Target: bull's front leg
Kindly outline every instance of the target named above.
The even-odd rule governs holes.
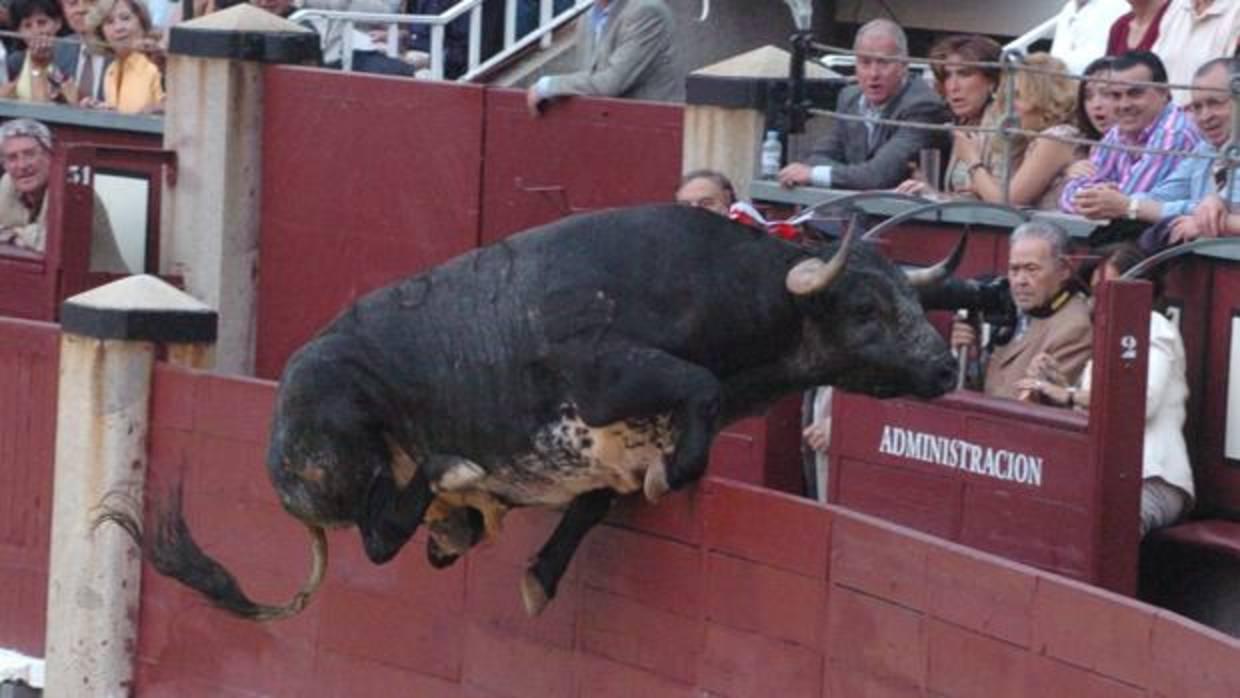
[[[718,379],[707,369],[657,349],[641,347],[620,347],[601,352],[585,360],[578,354],[569,391],[584,421],[591,426],[601,426],[632,417],[646,417],[671,412],[672,425],[678,434],[674,451],[665,469],[653,465],[645,474],[644,490],[648,500],[655,501],[670,488],[677,489],[701,477],[706,468],[710,445],[718,426],[722,388]]]

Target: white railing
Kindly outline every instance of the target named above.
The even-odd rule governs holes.
[[[1016,51],[1022,54],[1027,53],[1030,46],[1034,43],[1045,38],[1053,38],[1058,17],[1052,17],[1023,34],[1007,44],[1003,47],[1005,51]]]
[[[387,28],[386,41],[380,49],[391,57],[400,57],[400,28],[413,26],[430,27],[429,68],[431,79],[443,79],[446,71],[446,33],[449,24],[469,13],[468,45],[465,71],[458,79],[462,81],[472,80],[538,41],[544,48],[550,46],[552,33],[575,18],[592,5],[592,0],[576,0],[572,6],[558,13],[554,13],[553,0],[539,0],[539,17],[534,29],[518,39],[516,33],[518,0],[506,0],[504,12],[503,48],[484,62],[481,58],[482,18],[482,0],[462,0],[438,15],[353,12],[308,8],[298,10],[289,17],[294,22],[322,24],[321,34],[328,37],[340,24],[341,34],[341,69],[351,72],[355,40],[359,34],[358,25]]]

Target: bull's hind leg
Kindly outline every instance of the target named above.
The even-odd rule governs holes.
[[[599,352],[596,347],[575,346],[567,362],[571,367],[570,395],[576,401],[583,420],[591,426],[601,426],[627,418],[649,416],[671,412],[673,427],[678,433],[675,449],[665,472],[659,467],[652,467],[647,471],[644,487],[647,498],[653,501],[671,488],[676,489],[700,477],[705,470],[711,441],[717,428],[721,402],[721,384],[711,372],[700,366],[653,348],[622,346]]]
[[[604,519],[615,496],[615,491],[608,489],[598,489],[579,495],[572,500],[552,535],[540,550],[523,579],[521,589],[525,609],[530,616],[538,615],[555,595],[558,584],[574,554],[588,531]]]

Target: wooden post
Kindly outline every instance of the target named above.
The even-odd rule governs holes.
[[[767,124],[768,102],[779,102],[772,107],[781,108],[787,93],[783,88],[788,77],[790,54],[786,51],[768,45],[698,70],[690,75],[687,82],[682,163],[682,172],[703,168],[715,169],[731,179],[738,195],[747,198],[750,182],[756,177],[760,161],[759,150]],[[827,99],[834,106],[833,94],[843,82],[841,77],[817,65],[807,68],[809,94],[819,102]]]
[[[203,348],[215,340],[217,315],[210,308],[152,275],[133,276],[69,298],[63,305],[47,619],[45,697],[50,698],[105,698],[132,695],[141,571],[140,555],[127,535],[116,526],[91,527],[101,502],[141,507],[144,488],[151,375],[158,342]]]
[[[262,63],[298,63],[319,58],[319,38],[311,30],[244,3],[176,26],[171,31],[166,73],[168,88],[163,147],[178,152],[178,184],[165,199],[162,214],[161,270],[184,278],[188,292],[220,312],[220,329],[217,371],[252,375],[255,355],[256,297],[261,186],[261,143],[263,104]]]

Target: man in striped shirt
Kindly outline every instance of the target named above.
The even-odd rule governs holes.
[[[1091,219],[1136,219],[1138,201],[1131,195],[1148,192],[1169,176],[1183,157],[1161,153],[1140,153],[1106,147],[1110,145],[1132,146],[1182,152],[1193,150],[1201,139],[1201,135],[1186,113],[1171,102],[1169,89],[1163,87],[1129,84],[1124,82],[1149,82],[1165,84],[1167,79],[1162,61],[1153,52],[1135,51],[1120,56],[1113,64],[1111,79],[1115,81],[1107,86],[1116,104],[1117,123],[1109,129],[1091,157],[1092,174],[1072,179],[1067,184],[1060,199],[1060,206],[1065,212],[1076,213]]]

